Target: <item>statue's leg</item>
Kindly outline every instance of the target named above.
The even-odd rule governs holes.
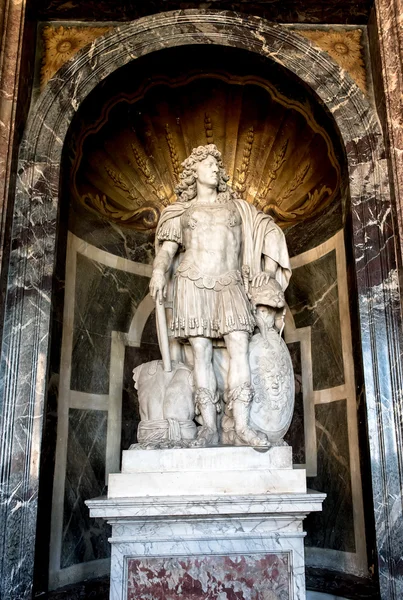
[[[228,334],[224,337],[229,356],[228,387],[228,410],[232,410],[235,432],[234,444],[239,445],[264,446],[269,445],[266,436],[262,433],[256,431],[249,426],[249,418],[250,404],[253,398],[253,390],[251,384],[251,380],[249,362],[249,337],[247,332],[241,331],[236,331]]]
[[[189,339],[194,355],[194,368],[193,372],[196,391],[195,392],[195,406],[196,414],[200,414],[203,420],[203,424],[198,431],[197,438],[192,445],[197,446],[210,446],[218,443],[217,414],[218,406],[217,385],[212,363],[213,349],[211,339],[199,337],[191,337]]]

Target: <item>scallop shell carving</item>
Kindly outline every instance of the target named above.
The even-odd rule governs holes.
[[[273,217],[283,228],[316,215],[336,197],[340,184],[340,170],[329,135],[314,119],[307,105],[286,98],[267,82],[257,77],[233,77],[224,73],[195,74],[173,80],[161,76],[148,83],[132,95],[117,95],[104,106],[102,115],[78,134],[71,175],[74,198],[89,210],[113,222],[140,230],[154,229],[163,208],[176,200],[174,191],[181,169],[181,163],[196,146],[214,142],[222,153],[225,167],[230,177],[230,185],[246,200]]]

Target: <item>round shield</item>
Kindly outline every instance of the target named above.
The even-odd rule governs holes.
[[[270,329],[264,337],[259,333],[253,336],[250,346],[250,358],[249,358],[254,395],[250,410],[250,426],[265,433],[271,443],[279,441],[284,437],[291,423],[294,409],[294,400],[295,394],[292,361],[287,347],[284,341],[274,329]]]

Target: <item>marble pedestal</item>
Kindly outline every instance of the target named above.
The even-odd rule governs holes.
[[[320,510],[325,494],[306,491],[305,471],[292,469],[290,448],[285,447],[262,452],[249,448],[221,448],[151,451],[128,451],[123,455],[122,473],[110,475],[108,497],[87,501],[92,517],[102,517],[112,525],[111,591],[109,600],[226,600],[234,598],[245,600],[305,600],[304,556],[302,520],[311,512]],[[190,466],[192,475],[187,475]]]

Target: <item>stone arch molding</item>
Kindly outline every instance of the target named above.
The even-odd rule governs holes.
[[[59,177],[64,139],[72,119],[85,97],[107,76],[130,61],[167,47],[195,44],[217,44],[244,49],[280,63],[312,88],[333,116],[338,126],[347,154],[352,212],[354,253],[355,257],[369,433],[371,437],[371,456],[378,552],[382,560],[386,547],[397,558],[403,555],[403,517],[401,503],[393,506],[391,498],[400,498],[399,476],[386,482],[383,472],[398,474],[403,461],[401,439],[396,437],[400,399],[396,390],[403,387],[398,357],[400,344],[397,334],[400,316],[387,170],[381,131],[376,115],[355,83],[328,55],[289,29],[251,16],[246,18],[234,13],[204,10],[189,10],[158,14],[127,24],[96,40],[62,68],[48,84],[30,116],[21,148],[13,224],[12,252],[10,260],[1,369],[3,404],[3,425],[1,448],[6,466],[1,483],[10,501],[3,505],[0,522],[7,523],[9,534],[2,535],[4,572],[0,584],[5,600],[11,587],[7,574],[13,573],[13,589],[25,589],[32,577],[36,517],[40,451],[50,332],[52,283],[57,237]],[[391,592],[387,597],[399,597],[397,573],[393,572],[393,559],[381,567],[381,584]]]

